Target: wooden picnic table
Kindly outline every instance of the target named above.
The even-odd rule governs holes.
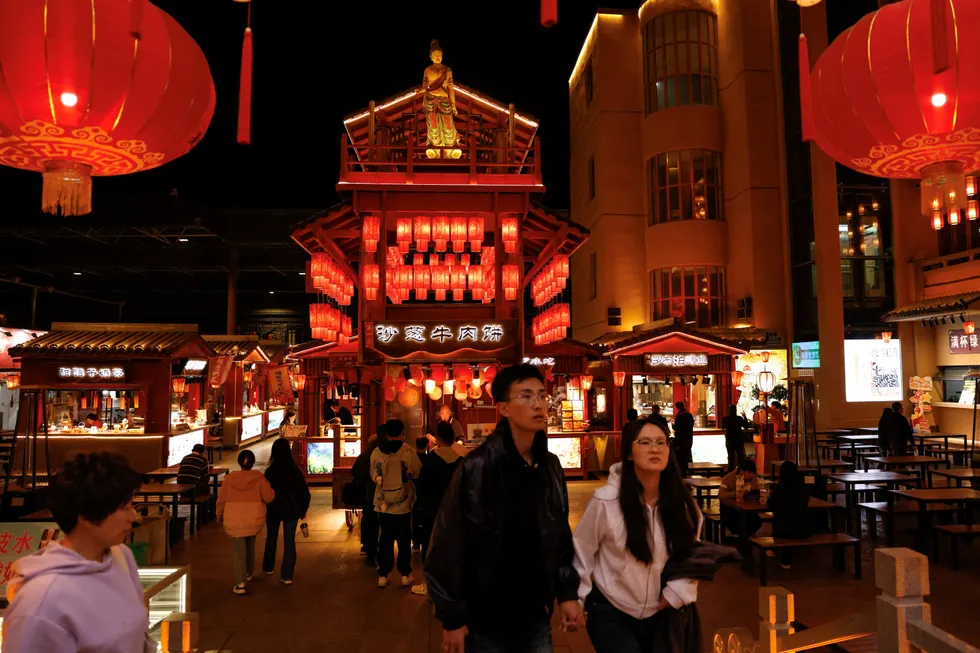
[[[836,458],[841,458],[840,454],[842,446],[849,445],[852,452],[852,459],[856,460],[856,452],[859,445],[877,445],[878,439],[878,435],[864,434],[856,434],[852,435],[843,435],[838,437],[836,441]]]
[[[917,532],[917,549],[921,552],[925,552],[927,539],[926,534],[928,527],[928,505],[933,504],[956,504],[964,507],[970,503],[980,503],[980,490],[961,488],[931,488],[927,489],[913,489],[893,490],[888,493],[888,500],[890,508],[896,498],[902,498],[918,502],[919,508],[918,514],[919,520],[919,526]],[[964,515],[969,519],[969,512],[963,511]]]
[[[881,456],[866,458],[864,462],[866,471],[870,462],[878,465],[883,469],[887,471],[896,467],[910,467],[917,468],[917,472],[921,480],[927,481],[925,471],[928,466],[945,464],[948,469],[951,465],[948,459],[925,456]]]
[[[723,466],[718,464],[705,462],[693,462],[688,464],[688,473],[693,475],[700,474],[708,477],[715,476],[724,476],[725,470]]]
[[[944,453],[949,452],[950,448],[949,440],[954,439],[962,439],[963,443],[963,450],[966,451],[968,438],[966,434],[938,432],[936,433],[913,433],[912,437],[919,450],[919,455],[926,455],[926,446],[932,444],[939,445],[938,440],[943,440],[942,450]],[[929,442],[934,439],[936,442]]]
[[[841,460],[833,459],[820,459],[816,460],[795,461],[800,472],[802,473],[821,472],[832,472],[836,470],[845,470],[853,467],[853,463]],[[771,477],[778,476],[777,469],[786,461],[780,460],[774,460],[770,462]]]
[[[148,482],[155,482],[162,483],[178,476],[179,470],[179,464],[174,466],[166,467],[153,470],[144,474],[144,479]],[[219,477],[229,473],[229,468],[212,466],[209,466],[210,486],[214,494],[217,494],[219,486]]]
[[[957,468],[955,469],[932,469],[928,470],[929,476],[936,475],[955,480],[957,489],[963,487],[963,482],[975,479],[980,480],[980,469],[968,468]],[[930,479],[930,486],[932,485]]]
[[[749,548],[749,540],[747,520],[748,515],[761,513],[769,511],[768,505],[756,499],[745,499],[741,502],[736,501],[735,497],[729,497],[719,500],[722,505],[735,511],[738,515],[738,532],[739,546],[743,554],[743,567],[751,576],[753,564],[753,557]],[[821,510],[828,511],[830,527],[832,532],[838,532],[838,522],[833,518],[835,511],[841,507],[835,504],[815,497],[810,497],[808,504],[809,510]]]
[[[854,429],[848,428],[830,428],[828,429],[816,430],[814,435],[823,435],[836,436],[852,434],[854,433]]]
[[[854,490],[855,486],[865,484],[891,486],[917,482],[916,478],[912,476],[895,472],[879,471],[869,472],[849,472],[828,474],[828,478],[845,486],[845,507],[849,528],[856,536],[860,537],[860,516],[857,510],[857,503]]]
[[[134,497],[147,500],[151,498],[159,498],[162,503],[169,498],[172,508],[171,520],[173,531],[176,533],[179,502],[182,494],[191,493],[193,506],[193,501],[196,497],[196,485],[190,484],[162,483],[143,483],[139,489],[134,493]],[[194,532],[196,524],[192,513],[191,526],[191,532]]]
[[[696,494],[696,500],[701,508],[704,506],[705,494],[709,500],[712,495],[712,491],[720,489],[721,483],[721,478],[716,478],[689,477],[683,480],[687,485],[695,490]]]

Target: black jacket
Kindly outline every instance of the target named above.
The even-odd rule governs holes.
[[[267,507],[267,519],[286,521],[297,520],[307,514],[311,500],[311,495],[304,477],[300,469],[294,465],[278,465],[273,464],[265,471],[265,476],[275,492],[275,498]]]
[[[800,539],[808,537],[812,534],[811,516],[808,509],[809,503],[809,497],[805,486],[793,487],[784,487],[781,483],[773,486],[768,502],[768,506],[773,514],[772,536],[777,538]]]
[[[878,421],[878,445],[887,456],[887,451],[893,447],[895,426],[894,421],[894,411],[888,407]]]
[[[425,576],[437,616],[446,630],[454,630],[470,623],[475,616],[468,613],[468,604],[497,591],[495,569],[507,562],[499,559],[504,537],[508,487],[506,481],[510,456],[517,455],[508,422],[502,419],[486,442],[464,458],[453,477],[436,518],[425,569]],[[561,602],[577,599],[579,577],[573,566],[574,548],[568,519],[569,507],[564,472],[557,457],[547,451],[547,435],[542,431],[537,433],[532,448],[536,466],[543,466],[545,473],[536,473],[534,497],[544,576],[549,594]],[[509,592],[519,592],[523,588],[511,587]]]
[[[694,416],[686,410],[676,415],[674,421],[674,438],[686,446],[693,444]]]
[[[747,421],[739,414],[727,416],[723,419],[725,434],[726,445],[734,445],[743,444],[745,440],[744,432],[748,425]]]
[[[892,421],[892,429],[891,436],[892,440],[891,447],[897,450],[903,450],[914,446],[913,432],[910,424],[903,414],[897,412],[893,412]]]
[[[422,466],[417,485],[418,493],[418,498],[416,506],[422,527],[431,530],[440,506],[457,468],[461,463],[462,458],[449,447],[431,451],[422,458]],[[447,457],[453,461],[448,463]]]

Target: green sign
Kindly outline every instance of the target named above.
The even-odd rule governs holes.
[[[797,368],[820,368],[820,345],[819,341],[793,343],[791,348],[792,354],[792,367]]]
[[[15,561],[39,550],[51,542],[61,539],[62,534],[56,523],[52,522],[0,522],[0,571],[0,586],[4,586],[13,577],[14,571],[13,567]]]

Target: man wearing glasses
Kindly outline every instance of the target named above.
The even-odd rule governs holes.
[[[577,594],[579,579],[573,565],[574,549],[568,519],[567,488],[559,459],[547,450],[546,424],[550,402],[540,370],[526,363],[505,369],[495,377],[491,392],[502,418],[487,441],[467,456],[455,474],[436,519],[424,571],[430,595],[444,629],[442,650],[446,653],[542,653],[553,650],[550,620],[556,599],[560,605],[562,630],[576,630],[581,617]]]

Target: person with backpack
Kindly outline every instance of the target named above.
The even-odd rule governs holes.
[[[292,456],[290,442],[285,439],[278,439],[272,444],[270,464],[265,473],[265,477],[273,489],[275,497],[268,505],[266,519],[267,533],[263,561],[263,570],[268,576],[274,573],[278,535],[281,524],[283,531],[283,555],[280,573],[280,581],[285,585],[291,585],[297,557],[295,539],[298,521],[305,518],[311,501],[311,495],[304,476]]]
[[[158,646],[147,636],[148,616],[133,554],[124,545],[139,517],[132,504],[133,494],[141,485],[141,477],[122,456],[108,452],[82,454],[63,464],[53,477],[49,488],[48,505],[65,538],[12,563],[13,575],[7,582],[7,596],[11,602],[3,616],[3,653],[77,653],[81,651],[97,651],[105,653],[154,653]]]
[[[255,462],[255,454],[246,448],[239,453],[238,463],[242,470],[232,472],[227,475],[219,491],[217,501],[217,519],[219,524],[223,524],[226,533],[233,538],[234,549],[234,572],[236,584],[233,588],[233,593],[240,595],[246,594],[246,584],[252,577],[254,569],[255,547],[255,538],[265,525],[266,517],[266,505],[273,501],[275,494],[270,484],[261,472],[252,469]]]
[[[419,476],[421,465],[414,448],[404,442],[404,425],[401,420],[393,419],[386,423],[387,439],[379,444],[370,457],[370,471],[375,483],[374,508],[378,516],[380,534],[377,558],[378,566],[378,587],[383,588],[387,586],[389,576],[395,564],[394,555],[394,546],[397,541],[398,551],[397,565],[403,587],[412,586],[411,516],[416,497],[414,480]]]
[[[385,423],[377,427],[377,434],[370,437],[367,446],[355,460],[351,470],[352,480],[344,486],[342,498],[344,504],[351,507],[360,506],[362,510],[360,521],[360,532],[361,550],[365,556],[365,564],[369,567],[377,567],[376,557],[378,548],[379,528],[377,514],[374,509],[375,484],[370,468],[370,458],[377,446],[387,438],[387,427]]]
[[[452,425],[444,421],[438,424],[436,432],[437,446],[424,457],[419,477],[417,509],[421,556],[424,562],[426,556],[434,522],[447,489],[462,458],[454,446],[455,433]],[[412,592],[419,595],[427,595],[428,585],[424,582],[412,587]]]

